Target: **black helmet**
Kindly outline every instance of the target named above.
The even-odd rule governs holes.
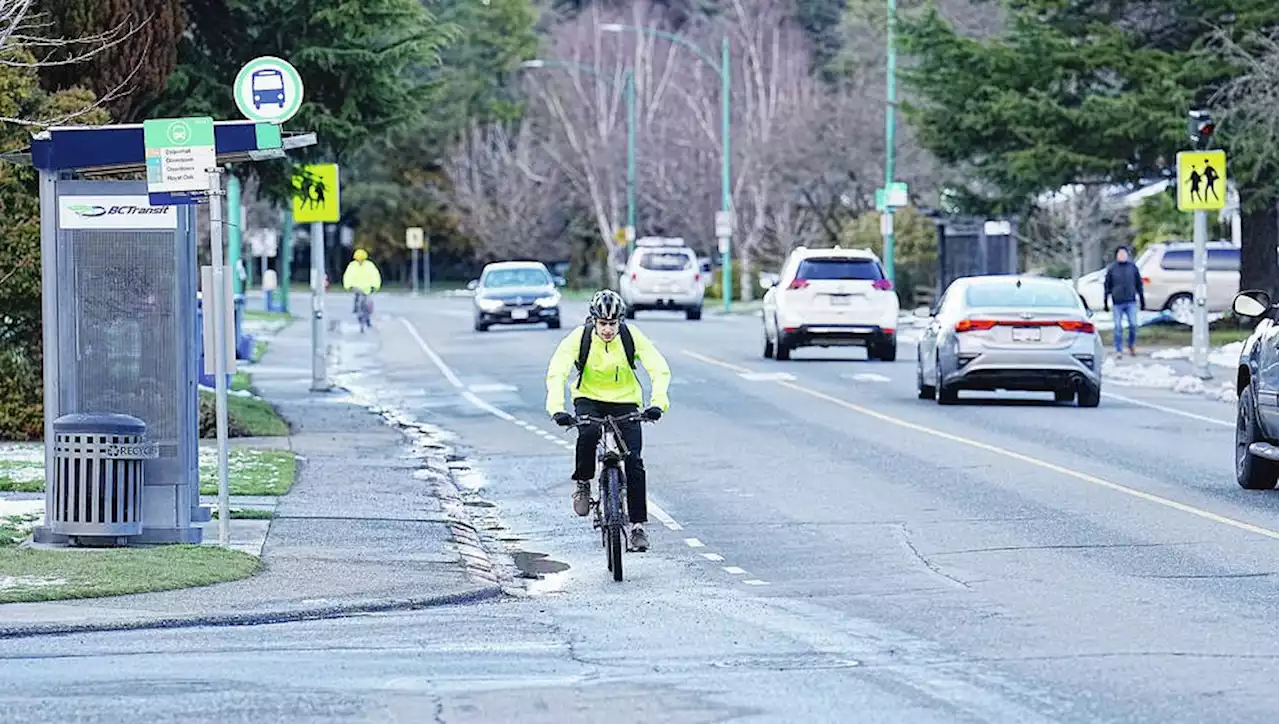
[[[592,319],[607,320],[620,320],[625,312],[625,304],[620,295],[613,291],[606,289],[598,292],[592,297],[589,307],[589,314]]]

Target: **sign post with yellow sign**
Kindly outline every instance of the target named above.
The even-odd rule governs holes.
[[[337,223],[340,219],[339,168],[336,164],[310,164],[302,167],[294,177],[293,219],[297,223],[310,223],[311,262],[312,322],[312,376],[311,391],[316,392],[328,391],[331,387],[327,377],[325,328],[324,323],[324,302],[326,285],[325,262],[324,223]]]
[[[1208,229],[1207,212],[1223,210],[1227,201],[1227,177],[1225,152],[1221,150],[1202,150],[1177,153],[1177,201],[1179,210],[1193,212],[1193,265],[1194,283],[1193,287],[1192,358],[1195,375],[1201,379],[1209,379],[1209,336],[1207,306],[1207,245]]]

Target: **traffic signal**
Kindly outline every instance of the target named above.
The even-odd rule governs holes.
[[[1215,123],[1207,110],[1193,110],[1189,112],[1188,127],[1188,134],[1194,149],[1199,150],[1206,150],[1210,148],[1212,137],[1216,127]]]

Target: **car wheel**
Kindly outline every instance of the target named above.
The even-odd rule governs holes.
[[[636,319],[636,309],[632,306],[628,305],[624,313],[625,317],[628,319]]]
[[[770,359],[774,357],[775,350],[773,342],[768,338],[767,331],[762,330],[763,342],[763,358]]]
[[[686,316],[687,320],[694,321],[700,320],[702,315],[702,310],[701,306],[686,309]]]
[[[923,375],[923,365],[918,355],[917,362],[917,382],[918,398],[924,400],[934,399],[936,394],[934,386],[924,384]]]
[[[1074,401],[1076,394],[1075,389],[1068,388],[1066,389],[1060,389],[1055,391],[1054,394],[1055,402],[1061,403]]]
[[[890,336],[888,340],[876,344],[874,348],[876,351],[874,358],[888,362],[892,362],[896,361],[897,349],[896,336]]]
[[[1076,396],[1078,406],[1084,408],[1095,408],[1099,406],[1101,397],[1101,391],[1100,387],[1095,387],[1089,384],[1082,384],[1077,391]]]
[[[1184,324],[1191,325],[1194,319],[1194,302],[1191,294],[1181,293],[1170,298],[1164,307],[1176,321]]]
[[[561,328],[561,321],[558,319],[547,322],[548,329],[552,330],[556,330]]]
[[[478,332],[484,332],[488,331],[489,325],[477,319],[474,324],[474,330]]]
[[[1276,487],[1277,483],[1278,466],[1275,462],[1252,455],[1248,449],[1251,444],[1259,441],[1256,419],[1256,396],[1251,384],[1241,393],[1237,407],[1235,464],[1237,482],[1243,488],[1253,490],[1266,490]]]
[[[954,387],[947,385],[943,382],[943,376],[939,357],[935,362],[935,399],[938,404],[943,405],[957,404],[959,400],[958,392]]]
[[[779,339],[776,343],[775,352],[775,359],[778,361],[787,361],[791,359],[791,349]]]

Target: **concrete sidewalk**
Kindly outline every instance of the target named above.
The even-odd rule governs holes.
[[[342,390],[311,394],[309,374],[254,374],[254,385],[292,425],[287,447],[299,455],[298,479],[291,491],[279,499],[262,554],[265,569],[253,578],[199,588],[105,598],[43,603],[0,605],[0,637],[99,630],[209,625],[237,625],[307,619],[482,600],[502,595],[501,575],[488,558],[464,513],[440,503],[457,492],[448,464],[453,452],[446,444],[420,440],[415,445],[379,416],[353,403]],[[296,322],[275,336],[261,364],[263,370],[287,368],[309,358],[309,325]]]

